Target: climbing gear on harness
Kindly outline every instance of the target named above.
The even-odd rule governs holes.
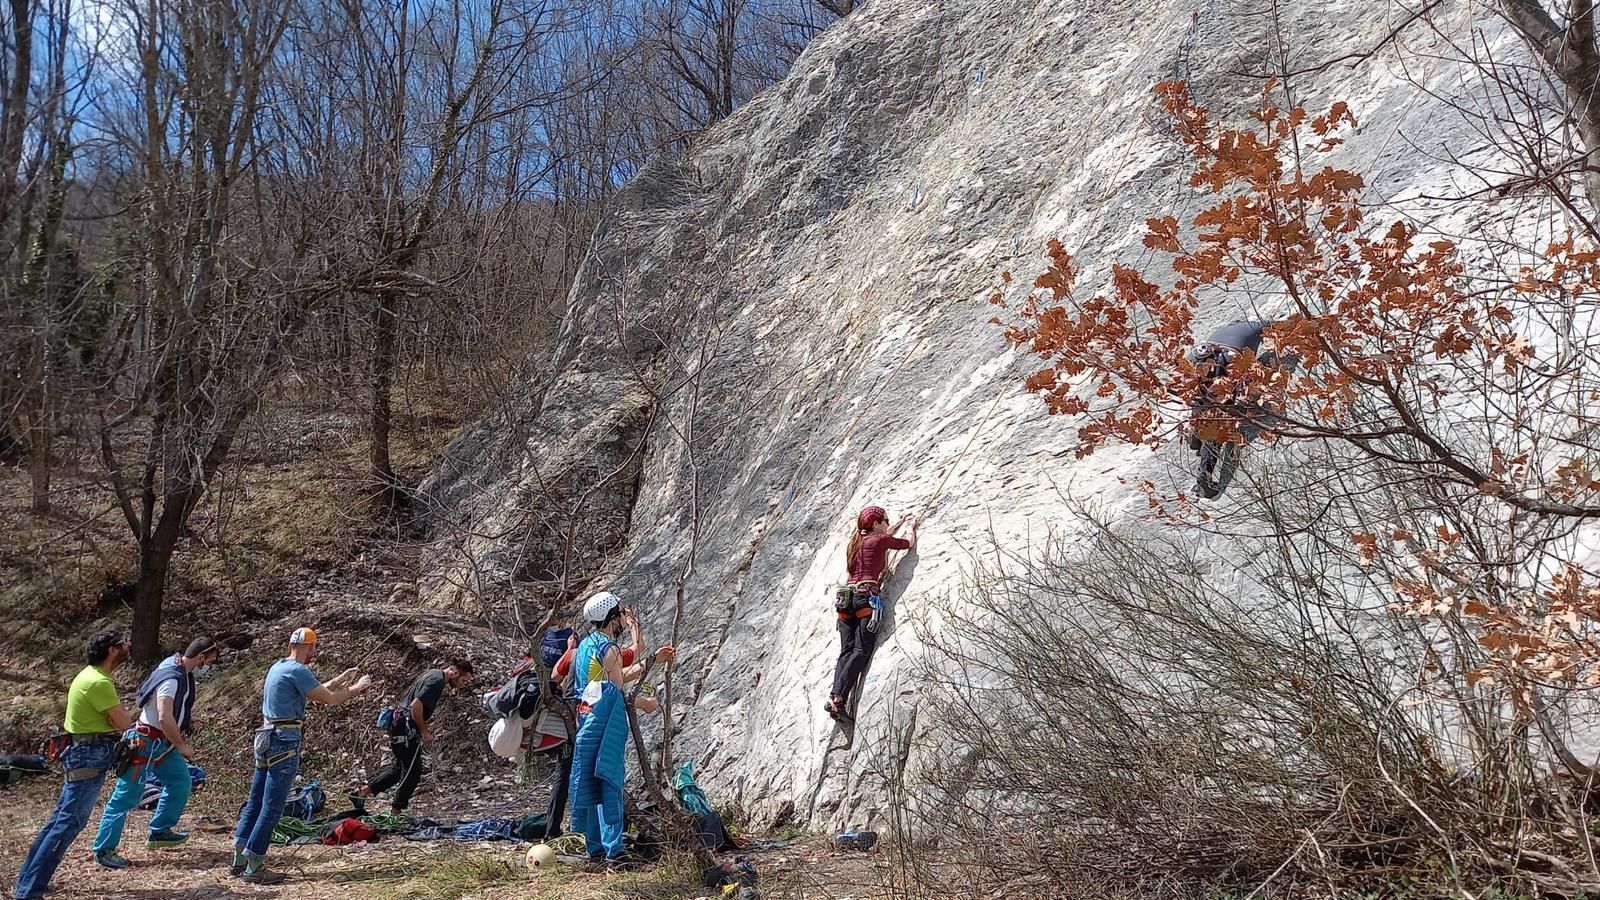
[[[874,611],[881,608],[882,601],[877,582],[858,582],[838,588],[835,594],[835,610],[839,619],[845,620],[867,618],[873,615]]]
[[[148,756],[142,754],[149,746],[149,740],[131,728],[118,741],[112,752],[108,767],[119,779],[133,767],[148,761]]]
[[[292,732],[304,730],[300,720],[268,720],[265,724],[254,730],[253,745],[253,753],[256,768],[267,769],[293,757],[298,751],[298,745],[276,753],[271,753],[272,739],[279,730]]]

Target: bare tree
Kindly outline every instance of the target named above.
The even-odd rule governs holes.
[[[139,552],[132,637],[135,658],[149,662],[157,656],[168,569],[189,517],[231,450],[246,420],[281,367],[319,291],[311,286],[285,284],[264,274],[267,253],[240,259],[233,249],[238,190],[260,190],[260,182],[251,180],[264,89],[274,70],[276,52],[294,14],[294,4],[205,0],[168,6],[159,0],[147,0],[128,10],[141,61],[134,87],[131,188],[137,198],[136,238],[124,314],[117,332],[137,337],[118,346],[98,429],[100,456]],[[273,237],[261,231],[257,251]]]
[[[65,343],[71,336],[77,279],[77,255],[62,241],[68,166],[74,151],[72,95],[82,90],[81,74],[91,65],[92,49],[70,45],[72,9],[70,0],[52,0],[46,4],[18,3],[11,5],[11,40],[0,56],[10,75],[0,114],[0,298],[0,328],[15,364],[0,373],[0,450],[26,451],[32,484],[31,507],[36,514],[49,511],[54,446],[67,385]],[[69,54],[80,60],[69,73]]]
[[[1500,5],[1507,19],[1542,60],[1564,88],[1583,148],[1575,166],[1592,207],[1600,210],[1600,92],[1600,45],[1596,42],[1595,8],[1592,0],[1571,0],[1563,5],[1553,5],[1554,13],[1539,0],[1501,0]]]

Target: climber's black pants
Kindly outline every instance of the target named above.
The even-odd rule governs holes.
[[[868,618],[852,618],[838,620],[838,628],[841,639],[841,648],[831,691],[832,695],[849,700],[857,682],[865,670],[875,647],[877,635],[868,630]]]
[[[375,795],[386,791],[392,787],[396,788],[391,804],[394,811],[399,812],[408,808],[410,800],[420,781],[422,773],[422,741],[414,731],[390,736],[390,744],[393,758],[390,764],[368,783],[369,794]]]
[[[555,760],[556,767],[555,780],[552,786],[549,803],[545,839],[550,840],[564,835],[563,824],[565,820],[573,756],[572,742],[567,742],[562,744],[556,753]]]

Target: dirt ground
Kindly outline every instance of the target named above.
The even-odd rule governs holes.
[[[529,870],[521,863],[527,845],[405,841],[399,838],[343,848],[312,846],[272,849],[270,864],[292,876],[282,887],[254,887],[226,877],[231,832],[250,774],[249,737],[256,722],[261,678],[293,627],[313,624],[324,638],[314,669],[328,675],[353,665],[376,678],[373,696],[340,708],[313,708],[302,775],[320,780],[332,799],[374,771],[387,752],[371,725],[376,704],[399,695],[418,672],[454,655],[473,659],[483,672],[473,691],[496,687],[518,649],[475,617],[414,604],[418,544],[393,528],[373,523],[360,477],[363,445],[346,439],[359,424],[341,411],[279,403],[238,454],[226,490],[216,489],[196,513],[169,580],[162,637],[173,647],[194,635],[216,635],[227,648],[214,676],[198,686],[196,748],[212,782],[194,797],[180,827],[193,835],[180,849],[152,852],[143,845],[150,812],[131,813],[121,850],[135,865],[123,871],[102,870],[89,856],[99,807],[53,879],[54,898],[256,897],[335,898],[519,898],[684,900],[715,896],[686,856],[625,876]],[[48,516],[29,513],[26,472],[0,465],[0,752],[32,752],[60,720],[63,690],[81,664],[83,642],[96,627],[128,627],[135,560],[128,536],[87,451],[63,460]],[[545,789],[513,785],[510,764],[488,752],[474,693],[451,693],[439,709],[430,769],[411,812],[445,822],[545,809]],[[882,897],[889,869],[884,854],[837,853],[824,837],[803,835],[783,846],[752,853],[763,897],[854,898]],[[0,790],[0,896],[9,897],[22,858],[54,805],[60,785],[58,774]],[[443,415],[421,417],[404,430],[415,440],[397,445],[397,463],[418,479],[455,431],[456,421]],[[126,702],[148,667],[127,666],[113,674]]]
[[[673,900],[719,896],[700,884],[689,858],[670,859],[647,871],[617,875],[583,873],[564,866],[553,871],[528,869],[523,861],[528,845],[508,842],[460,843],[447,841],[413,842],[391,836],[376,843],[336,847],[313,845],[272,848],[268,865],[290,875],[290,880],[276,887],[255,887],[227,877],[233,818],[219,810],[238,801],[201,792],[179,828],[190,830],[191,840],[184,847],[156,852],[143,847],[150,811],[130,813],[121,851],[134,865],[114,872],[98,867],[89,855],[99,808],[54,877],[52,897],[133,899],[166,898],[294,897],[298,900],[363,900],[379,898],[449,898],[583,900],[622,898]],[[825,837],[803,835],[794,840],[769,842],[780,846],[745,853],[761,875],[761,897],[809,900],[886,897],[889,866],[883,853],[837,852]],[[60,781],[42,776],[6,790],[0,799],[0,882],[9,893],[21,859],[54,804]],[[542,808],[542,803],[530,796],[529,808]],[[425,805],[417,814],[431,814]]]

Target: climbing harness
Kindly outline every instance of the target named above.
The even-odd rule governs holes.
[[[255,767],[259,769],[267,769],[277,765],[295,756],[299,751],[299,747],[292,747],[274,754],[269,752],[273,736],[280,730],[294,732],[303,730],[303,720],[269,720],[254,731],[253,746]]]
[[[839,619],[844,621],[869,617],[883,606],[878,581],[867,581],[844,585],[837,589],[835,595],[835,610]]]

